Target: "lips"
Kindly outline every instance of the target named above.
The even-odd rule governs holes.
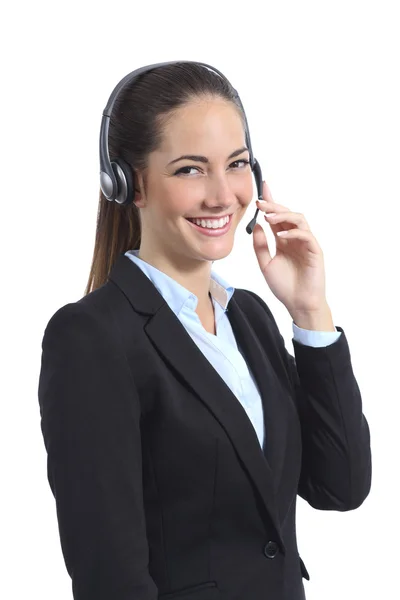
[[[188,219],[186,219],[191,226],[200,233],[207,236],[214,237],[222,236],[229,231],[232,221],[232,216],[230,215],[228,222],[221,228],[215,228],[217,229],[209,228],[205,228],[197,225]]]

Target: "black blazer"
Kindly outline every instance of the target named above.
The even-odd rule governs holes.
[[[239,347],[260,388],[265,416],[266,447],[262,450],[253,427],[238,399],[199,349],[151,281],[132,261],[121,253],[113,267],[107,283],[80,300],[63,306],[50,318],[43,336],[39,394],[41,426],[48,457],[47,476],[55,498],[62,551],[76,600],[304,600],[303,576],[308,579],[307,569],[299,556],[296,539],[295,517],[297,493],[317,509],[347,511],[359,507],[369,493],[371,481],[370,437],[344,331],[330,347],[312,348],[293,341],[296,363],[288,351],[267,304],[253,292],[236,288],[227,313]]]

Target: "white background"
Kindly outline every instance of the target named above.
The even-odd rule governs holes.
[[[399,558],[399,370],[398,325],[400,161],[399,23],[397,2],[352,0],[285,2],[237,2],[122,2],[70,2],[18,2],[3,10],[1,43],[2,67],[2,217],[1,222],[2,292],[1,459],[2,463],[1,526],[2,575],[0,581],[0,597],[11,599],[71,600],[71,582],[62,558],[54,501],[46,476],[46,455],[41,432],[37,392],[43,331],[50,317],[58,308],[83,296],[93,251],[99,187],[98,137],[102,111],[114,86],[128,73],[141,66],[169,60],[198,60],[215,66],[226,75],[239,92],[247,114],[253,147],[275,201],[305,215],[325,254],[328,299],[336,325],[342,326],[349,342],[355,374],[362,393],[364,412],[370,425],[373,457],[372,493],[358,510],[346,513],[317,511],[298,498],[298,547],[312,579],[304,582],[308,600],[400,598],[398,582]],[[260,271],[246,227],[256,211],[253,203],[238,229],[232,254],[213,267],[234,286],[253,290],[270,305],[289,349],[293,354],[291,316],[270,291]],[[259,218],[272,245],[273,236],[264,220]]]

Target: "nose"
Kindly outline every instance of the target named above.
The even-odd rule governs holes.
[[[206,190],[205,204],[209,207],[216,206],[227,208],[235,203],[236,197],[227,178],[226,174],[215,174],[214,176],[209,178]]]

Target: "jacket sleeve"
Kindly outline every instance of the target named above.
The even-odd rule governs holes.
[[[283,337],[269,308],[261,298],[252,293],[259,300],[271,322],[272,331],[289,375],[299,415],[302,437],[302,468],[297,493],[312,506],[318,509],[344,511],[356,509],[363,503],[370,491],[372,470],[369,426],[362,410],[362,401],[360,391],[353,372],[349,347],[344,331],[340,326],[335,327],[342,333],[335,342],[325,347],[314,347],[303,345],[293,338],[294,358],[286,349]]]
[[[41,366],[38,391],[42,432],[47,453],[47,476],[55,500],[61,546],[67,570],[72,580],[73,598],[78,600],[154,600],[158,597],[157,588],[148,571],[148,555],[142,485],[142,468],[139,400],[124,353],[106,330],[104,326],[79,303],[70,303],[58,310],[49,321],[43,336]]]

